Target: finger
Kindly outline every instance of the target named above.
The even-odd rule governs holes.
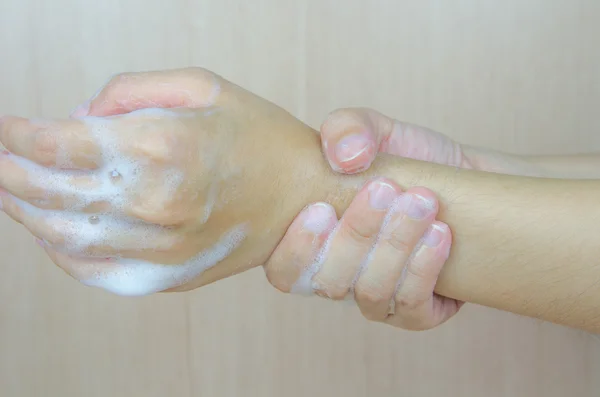
[[[265,273],[269,282],[280,291],[307,294],[312,294],[311,280],[318,262],[324,244],[337,222],[335,211],[328,203],[317,203],[307,207],[298,215],[269,259],[264,266]]]
[[[164,108],[187,107],[195,108],[210,106],[214,104],[221,90],[221,79],[212,72],[199,68],[186,68],[164,71],[157,71],[119,74],[110,79],[103,87],[86,102],[80,105],[71,113],[71,117],[76,118],[87,116],[109,116],[127,113],[144,108]]]
[[[178,248],[179,239],[174,230],[166,229],[153,225],[149,225],[138,222],[132,222],[101,215],[93,215],[42,210],[0,191],[0,204],[3,211],[16,222],[20,223],[33,235],[44,242],[48,247],[63,252],[99,258],[112,257],[131,258],[169,263],[173,261],[183,261],[187,258],[186,253]],[[181,257],[172,253],[181,252]]]
[[[95,258],[78,258],[58,251],[50,247],[43,241],[39,239],[36,239],[36,243],[43,249],[52,261],[54,263],[66,273],[78,281],[82,282],[93,279],[95,275],[99,273],[106,268],[115,265],[115,259],[107,258],[103,259]]]
[[[100,148],[95,142],[88,126],[81,121],[73,120],[66,120],[34,121],[19,117],[8,116],[0,118],[0,141],[8,151],[18,156],[23,157],[42,166],[70,169],[93,169],[98,167],[102,161]]]
[[[404,268],[416,245],[433,221],[437,213],[438,205],[435,195],[427,189],[421,188],[411,188],[395,201],[390,210],[377,242],[355,286],[355,299],[363,315],[368,319],[374,321],[383,321],[389,313],[391,303]]]
[[[458,144],[449,138],[435,131],[416,125],[395,120],[372,109],[356,108],[338,109],[331,113],[321,127],[321,138],[325,154],[331,166],[335,171],[350,174],[366,170],[379,152],[419,160],[460,167],[470,167]]]
[[[377,179],[369,183],[359,192],[342,217],[329,242],[329,249],[321,267],[313,279],[315,291],[318,295],[337,300],[345,299],[351,289],[364,261],[371,250],[388,208],[400,193],[400,188],[391,181],[384,179]]]
[[[396,120],[393,120],[392,129],[379,140],[379,152],[381,152],[412,159],[465,168],[470,168],[471,166],[463,155],[460,145],[444,135],[424,127]]]
[[[80,208],[99,209],[105,208],[109,205],[102,201],[100,197],[88,197],[90,191],[100,186],[100,182],[91,176],[69,171],[46,168],[10,153],[1,153],[0,158],[0,187],[17,197],[40,208],[51,209]]]
[[[436,220],[430,227],[425,234],[419,247],[409,260],[407,264],[405,274],[398,287],[394,300],[395,304],[394,313],[385,320],[386,323],[406,329],[421,330],[432,328],[441,324],[454,315],[461,307],[463,303],[441,296],[434,293],[435,284],[444,264],[448,257],[452,241],[450,228],[445,224]]]
[[[321,139],[325,155],[334,171],[351,174],[367,170],[377,155],[380,142],[387,139],[393,127],[393,120],[371,109],[357,108],[338,109],[331,113],[321,127]]]
[[[96,258],[84,258],[71,256],[53,249],[44,244],[44,242],[37,240],[38,245],[42,247],[53,262],[66,273],[78,281],[88,286],[94,287],[98,287],[119,295],[132,296],[137,296],[159,291],[154,291],[157,287],[151,285],[140,277],[136,280],[132,275],[125,267],[117,263],[115,259],[110,259],[100,260]]]
[[[43,242],[38,242],[44,249],[54,263],[74,278],[86,285],[103,289],[117,295],[130,296],[143,296],[175,288],[184,284],[191,279],[198,275],[198,270],[195,266],[179,265],[164,265],[146,261],[123,259],[114,259],[100,260],[92,258],[83,258],[65,254],[45,246]]]

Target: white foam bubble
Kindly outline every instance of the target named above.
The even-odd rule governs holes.
[[[96,273],[93,278],[81,281],[87,285],[102,288],[115,294],[127,296],[137,296],[146,295],[162,291],[182,285],[198,276],[206,270],[216,265],[224,259],[242,243],[246,236],[247,230],[246,225],[240,225],[227,232],[214,246],[202,252],[180,265],[167,265],[129,259],[121,259],[117,261],[117,266],[108,271]]]
[[[312,279],[318,272],[327,256],[332,239],[335,235],[338,228],[339,223],[333,230],[324,244],[321,250],[316,257],[313,263],[309,265],[299,277],[291,288],[290,293],[308,296],[314,295],[314,290],[319,288],[317,284],[316,286]]]
[[[156,248],[157,243],[164,235],[165,231],[163,227],[128,218],[120,217],[110,214],[87,214],[82,212],[47,210],[41,209],[17,198],[13,198],[16,204],[36,222],[44,222],[43,228],[54,234],[60,234],[64,240],[64,245],[51,247],[67,254],[90,255],[89,251],[90,247],[106,246],[111,247],[115,250],[144,250]],[[136,246],[131,245],[133,240]]]
[[[38,200],[39,204],[48,204],[53,197],[63,197],[68,208],[58,211],[41,209],[21,200],[15,200],[32,218],[47,223],[47,229],[64,237],[64,244],[53,248],[65,253],[89,258],[91,247],[110,247],[116,251],[154,249],[160,242],[170,241],[165,228],[128,217],[125,213],[133,197],[141,197],[144,179],[151,178],[162,183],[158,192],[147,192],[168,199],[174,196],[185,181],[184,171],[173,166],[166,166],[161,172],[148,175],[148,159],[124,155],[121,148],[126,138],[118,134],[115,125],[117,118],[84,117],[79,120],[86,124],[95,143],[100,149],[102,156],[98,169],[84,171],[50,169],[16,156],[12,158],[28,171],[31,184],[44,190],[47,196]],[[122,295],[142,295],[156,292],[183,284],[224,259],[244,240],[246,227],[238,226],[222,237],[217,244],[180,265],[166,265],[130,259],[116,258],[116,265],[106,272],[99,271],[94,277],[83,282]],[[167,109],[141,109],[123,117],[186,117],[191,115]],[[218,195],[218,185],[209,191],[203,221],[208,220]],[[58,165],[71,164],[71,157],[59,147]],[[82,211],[95,204],[103,204],[105,209],[107,202],[110,208],[102,212],[91,213]]]
[[[120,149],[122,141],[114,128],[115,121],[110,118],[85,117],[81,119],[88,127],[93,140],[101,149],[102,161],[98,169],[87,171],[50,169],[15,155],[12,160],[28,171],[30,185],[43,189],[46,195],[36,202],[42,205],[49,203],[53,197],[62,197],[65,208],[61,211],[36,212],[37,208],[22,202],[24,210],[46,219],[53,218],[63,221],[64,232],[69,252],[85,252],[86,245],[107,245],[117,249],[122,248],[120,241],[125,233],[139,233],[139,249],[151,248],[152,241],[162,231],[158,227],[125,217],[125,211],[131,198],[141,196],[137,190],[142,186],[140,179],[152,177],[162,182],[159,194],[167,199],[174,196],[184,180],[184,171],[171,166],[165,168],[161,174],[146,175],[147,159],[125,156]],[[110,208],[104,212],[85,215],[82,210],[94,204],[108,204]],[[169,115],[174,111],[159,109],[149,109],[137,112],[147,115],[163,116]]]

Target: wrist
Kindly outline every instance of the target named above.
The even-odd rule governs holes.
[[[243,224],[246,231],[243,241],[229,256],[215,266],[205,271],[198,279],[179,290],[193,289],[245,271],[264,264],[270,256],[294,219],[311,200],[326,180],[330,172],[320,149],[320,140],[317,132],[297,120],[284,117],[271,117],[269,121],[269,127],[247,133],[255,139],[235,139],[220,156],[222,169],[231,170],[235,176],[227,181],[228,189],[222,192],[217,200],[221,205],[213,211],[207,224],[202,226],[206,230],[219,230],[221,225]],[[252,167],[239,168],[239,158],[248,158],[249,153],[260,153],[260,157],[252,159]]]

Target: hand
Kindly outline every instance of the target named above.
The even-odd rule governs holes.
[[[461,144],[438,132],[419,126],[392,119],[372,109],[340,109],[332,112],[321,127],[321,140],[326,157],[332,169],[340,173],[351,174],[362,172],[369,168],[378,153],[387,153],[391,155],[456,167],[506,174],[528,176],[544,176],[542,171],[522,157],[487,149]]]
[[[392,119],[372,109],[350,108],[333,111],[321,127],[321,135],[323,150],[332,169],[340,173],[351,174],[362,172],[368,168],[379,153],[386,153],[411,159],[436,163],[450,166],[483,171],[517,175],[541,176],[541,171],[521,157],[486,149],[461,144],[438,132],[422,127]]]
[[[359,192],[339,222],[333,209],[326,203],[313,204],[300,213],[265,266],[265,272],[270,283],[281,291],[310,295],[315,294],[333,300],[354,299],[365,318],[410,330],[424,330],[438,326],[457,313],[462,303],[433,293],[437,278],[449,254],[452,238],[448,225],[435,220],[439,204],[434,194],[426,188],[412,188],[404,192],[393,182],[384,178],[371,181]]]
[[[319,203],[300,214],[265,266],[267,277],[275,287],[285,292],[296,292],[300,283],[304,292],[312,292],[333,299],[344,299],[349,292],[354,298],[366,319],[388,323],[407,329],[428,329],[439,325],[457,313],[463,303],[434,293],[435,283],[449,254],[451,235],[450,229],[446,224],[435,221],[435,211],[420,219],[414,220],[394,204],[385,216],[369,206],[368,193],[362,192],[356,197],[339,222],[332,211],[327,211],[324,203]],[[343,174],[354,174],[366,171],[378,154],[383,153],[456,167],[520,175],[540,175],[539,171],[519,157],[459,144],[442,134],[422,127],[394,120],[373,109],[336,109],[321,126],[321,139],[323,151],[332,169]],[[424,230],[429,230],[425,236],[431,236],[432,230],[443,236],[440,246],[426,248]],[[437,209],[437,202],[432,191],[422,188],[416,197],[428,197]],[[390,315],[387,310],[390,304],[396,307],[394,314]],[[387,185],[393,187],[398,195],[400,190],[388,180]],[[398,217],[399,222],[389,223],[389,217]],[[400,196],[414,196],[410,190]],[[314,220],[318,213],[322,218],[320,222]],[[328,227],[314,229],[315,224]],[[397,229],[393,233],[389,230],[392,225]],[[373,185],[366,188],[369,193]],[[388,246],[397,248],[391,251]],[[315,284],[309,283],[311,277]]]
[[[436,196],[426,188],[411,189],[403,194],[391,180],[376,180],[368,184],[356,197],[339,222],[334,211],[326,203],[317,203],[304,210],[295,220],[264,268],[268,279],[272,285],[284,292],[315,294],[334,300],[354,299],[365,318],[410,330],[421,330],[436,327],[457,313],[463,303],[434,293],[435,283],[448,256],[451,244],[451,230],[445,223],[435,221],[438,206]],[[350,174],[368,170],[378,151],[467,168],[473,168],[460,146],[441,134],[394,121],[372,110],[346,110],[334,111],[321,128],[323,150],[332,168],[337,172]]]
[[[331,166],[335,171],[348,174],[360,172],[367,170],[379,152],[398,156],[464,168],[474,168],[460,145],[442,134],[424,128],[394,120],[372,109],[340,109],[331,113],[321,127],[321,136],[323,149]]]
[[[163,76],[141,75],[122,76],[118,79],[114,79],[98,94],[89,101],[78,107],[73,113],[72,117],[79,117],[88,115],[97,116],[107,116],[125,113],[148,107],[160,107],[167,108],[175,106],[194,107],[203,100],[194,99],[193,93],[206,91],[206,87],[200,86],[193,80],[187,80],[187,76],[179,76],[177,85],[160,80]],[[434,305],[419,304],[419,310],[408,310],[404,307],[403,311],[421,312],[420,317],[407,313],[391,317],[387,320],[398,325],[402,325],[406,328],[421,328],[428,327],[443,321],[457,310],[459,303],[436,296],[429,292],[427,298]],[[424,282],[429,278],[429,284],[426,289],[433,289],[432,279],[436,278],[448,252],[442,243],[438,248],[442,254],[435,256],[435,260],[425,269],[427,273]],[[406,293],[398,295],[403,307],[417,306],[414,299],[410,301],[402,298]],[[355,206],[348,211],[361,213],[359,208]],[[443,230],[450,234],[448,229],[444,226]],[[419,228],[415,228],[412,233],[417,232]],[[365,312],[367,317],[372,317],[369,313]],[[419,239],[412,238],[415,242]]]
[[[185,290],[236,273],[253,261],[258,265],[265,261],[294,215],[308,201],[298,193],[297,206],[285,224],[285,214],[272,215],[281,206],[277,189],[281,187],[280,174],[292,175],[296,167],[290,157],[280,155],[281,147],[301,147],[305,141],[316,139],[306,127],[283,110],[207,71],[198,68],[172,71],[120,75],[114,78],[88,103],[75,111],[72,119],[41,121],[8,116],[0,119],[0,141],[8,151],[0,155],[1,203],[4,211],[33,234],[56,264],[80,281],[124,295],[141,295],[174,288]],[[159,106],[172,109],[155,109]]]

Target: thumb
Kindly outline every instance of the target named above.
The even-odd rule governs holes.
[[[369,168],[378,153],[386,153],[407,158],[453,166],[464,166],[465,160],[460,145],[444,135],[432,130],[415,125],[398,121],[371,109],[351,108],[337,110],[331,113],[321,127],[321,140],[325,154],[333,171],[349,174],[361,172]]]
[[[137,110],[147,108],[204,107],[213,105],[220,92],[220,78],[211,72],[200,68],[188,68],[163,71],[157,71],[134,73],[125,73],[114,76],[89,99],[77,107],[71,112],[70,117],[77,118],[88,116],[95,116],[102,117],[128,113]]]
[[[330,165],[334,171],[349,174],[361,172],[369,168],[380,149],[381,143],[388,140],[393,128],[394,120],[371,109],[359,108],[348,108],[337,110],[329,114],[326,120],[321,127],[321,139],[324,151]]]

